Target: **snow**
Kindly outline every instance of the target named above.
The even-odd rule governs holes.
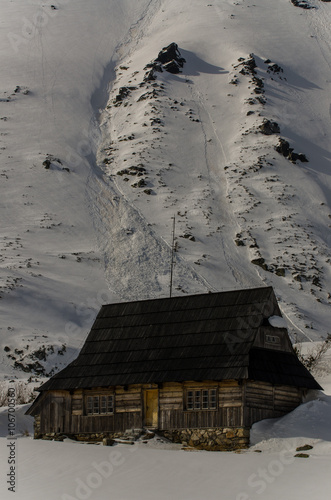
[[[280,316],[275,315],[268,318],[268,321],[270,325],[276,328],[287,328],[287,325],[285,319]]]
[[[330,2],[308,0],[314,9],[302,10],[287,0],[214,0],[209,3],[198,0],[93,0],[59,0],[53,4],[36,0],[1,0],[0,57],[1,63],[0,106],[0,204],[2,228],[0,240],[0,343],[1,378],[13,380],[31,376],[19,369],[33,363],[44,377],[65,366],[77,355],[101,305],[115,301],[168,296],[169,287],[172,217],[176,215],[174,294],[193,293],[272,285],[293,342],[307,341],[313,347],[330,333],[330,219],[331,215],[330,150]],[[85,497],[109,498],[109,487],[117,498],[170,498],[234,498],[329,498],[330,436],[326,422],[330,419],[330,358],[325,358],[316,374],[327,395],[319,396],[283,419],[254,426],[254,448],[242,454],[183,452],[177,449],[160,449],[160,442],[131,447],[115,446],[124,461],[99,486],[85,492]],[[36,442],[27,437],[16,440],[19,453],[19,498],[84,498],[83,489],[75,494],[77,484],[96,472],[92,462],[110,461],[108,449],[72,443]],[[174,41],[187,61],[181,74],[157,73],[157,97],[137,100],[153,86],[141,86],[146,64],[156,58],[160,49]],[[251,74],[241,75],[238,58],[246,58],[254,54],[257,78],[263,79],[265,104],[258,103]],[[280,136],[297,152],[306,154],[310,162],[293,164],[274,150]],[[131,186],[138,178],[125,179],[116,172],[143,163],[148,193]],[[278,122],[281,135],[264,136],[258,131],[264,118]],[[310,442],[314,446],[309,459],[293,458],[296,446]],[[122,86],[136,87],[118,108],[112,102]],[[4,436],[0,446],[3,471],[8,466]],[[267,59],[283,68],[283,73],[270,72]],[[6,408],[0,414],[2,437],[6,427]],[[250,261],[263,258],[265,269]],[[52,162],[49,170],[42,164],[47,158]],[[36,387],[43,380],[35,376]],[[260,477],[266,467],[269,475]]]

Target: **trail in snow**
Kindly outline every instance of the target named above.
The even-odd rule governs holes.
[[[205,102],[202,91],[191,88],[192,95],[198,106],[200,119],[204,137],[205,149],[205,158],[206,164],[209,174],[209,181],[212,191],[218,199],[213,208],[218,211],[214,216],[218,219],[222,227],[219,238],[220,242],[220,250],[219,259],[225,261],[225,265],[233,275],[235,281],[239,286],[244,287],[261,286],[262,279],[257,275],[255,269],[249,267],[247,262],[238,256],[233,250],[234,248],[233,235],[241,229],[234,215],[233,211],[226,202],[227,186],[226,177],[224,173],[224,166],[228,163],[227,158],[220,135],[214,124]]]

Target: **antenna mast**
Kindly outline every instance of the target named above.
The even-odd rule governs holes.
[[[175,246],[174,239],[175,241],[175,214],[172,218],[173,220],[172,236],[171,255],[171,260],[170,279],[170,298],[172,297],[172,293],[173,277],[174,258]]]

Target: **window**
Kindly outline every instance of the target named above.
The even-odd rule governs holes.
[[[101,396],[97,395],[95,396],[88,396],[87,399],[86,410],[87,408],[87,415],[99,415],[110,414],[114,413],[114,395],[103,395]]]
[[[204,389],[202,390],[188,390],[186,394],[186,410],[217,410],[217,389]]]
[[[266,338],[266,343],[275,344],[280,344],[280,337],[278,336],[272,335],[268,335],[267,333]]]

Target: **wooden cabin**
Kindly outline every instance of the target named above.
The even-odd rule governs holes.
[[[233,449],[247,446],[251,424],[262,419],[282,416],[297,407],[308,390],[321,388],[297,357],[292,347],[286,328],[273,327],[267,318],[281,315],[273,289],[269,287],[103,305],[77,358],[39,388],[40,394],[26,413],[35,417],[35,438],[66,435],[80,439],[101,439],[105,437],[119,437],[129,429],[153,429],[174,441],[186,443],[207,449]]]

